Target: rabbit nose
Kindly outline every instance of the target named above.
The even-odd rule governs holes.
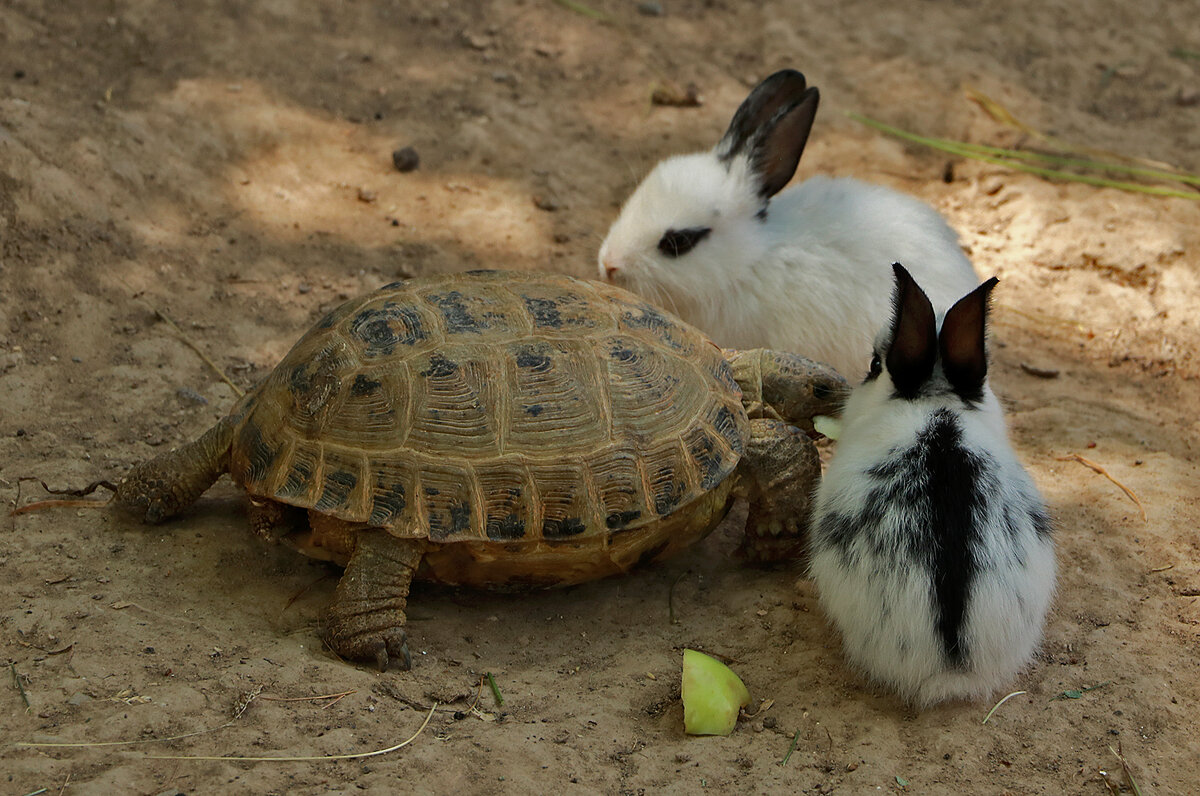
[[[601,265],[601,269],[605,280],[612,282],[620,271],[620,267],[616,265],[614,260],[611,256],[607,256],[602,259]]]

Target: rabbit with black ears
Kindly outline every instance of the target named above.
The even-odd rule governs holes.
[[[958,301],[939,320],[930,301],[903,266],[896,264],[892,322],[880,333],[868,376],[846,402],[837,449],[818,490],[812,531],[810,571],[824,611],[841,632],[847,658],[871,678],[890,687],[919,707],[947,699],[985,697],[1006,684],[1027,664],[1039,642],[1054,588],[1055,557],[1051,526],[1041,497],[1009,444],[1002,409],[988,383],[985,339],[989,294],[997,280],[992,278]]]
[[[912,262],[916,275],[940,310],[980,283],[954,232],[936,211],[917,200],[887,188],[847,178],[814,177],[780,194],[795,172],[817,111],[819,94],[798,71],[784,70],[770,76],[754,89],[738,109],[722,139],[712,151],[672,157],[657,165],[628,199],[599,250],[600,277],[640,293],[708,332],[720,345],[738,348],[766,347],[796,352],[829,364],[847,378],[861,379],[876,331],[887,322],[890,305],[879,285],[891,283],[891,262]]]

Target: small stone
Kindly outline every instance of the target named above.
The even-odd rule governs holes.
[[[92,697],[85,693],[81,692],[77,692],[70,697],[67,703],[72,706],[79,706],[87,702],[92,701]]]
[[[637,6],[637,11],[644,16],[651,16],[656,17],[663,16],[664,10],[660,2],[640,2]]]
[[[13,71],[13,78],[18,80],[23,79],[26,75],[26,71],[19,69]]]
[[[778,721],[776,717],[768,716],[763,719],[763,726],[768,729],[775,729]]]
[[[208,405],[208,401],[205,397],[189,387],[180,387],[176,392],[177,396],[186,404],[198,406]]]
[[[553,237],[554,242],[558,244],[564,244],[570,242],[571,238],[569,234],[563,233],[556,233]]]
[[[533,204],[539,209],[548,212],[554,212],[560,209],[560,204],[551,198],[539,195],[533,197]]]
[[[359,201],[366,203],[372,203],[376,201],[377,197],[375,192],[369,190],[361,187],[357,188],[357,197]]]
[[[494,82],[509,85],[517,85],[517,78],[513,73],[504,71],[497,71],[492,73],[491,77]]]
[[[1200,89],[1180,87],[1176,94],[1175,100],[1176,104],[1182,107],[1191,107],[1200,104]]]
[[[409,146],[395,150],[392,154],[392,160],[395,167],[399,172],[405,173],[417,170],[420,160],[417,152],[413,147]]]
[[[463,40],[470,48],[481,51],[486,49],[491,46],[491,41],[487,37],[474,34],[470,32],[464,31],[462,35]]]
[[[993,196],[1000,192],[1005,186],[1004,181],[996,176],[987,180],[981,185],[981,189],[984,194],[989,196]]]
[[[311,285],[304,283],[300,283],[297,288],[298,292],[303,295],[309,293],[312,289]]]

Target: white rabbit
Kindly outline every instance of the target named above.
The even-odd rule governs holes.
[[[814,177],[779,194],[795,172],[815,116],[819,95],[799,71],[783,70],[762,81],[739,107],[721,141],[709,152],[671,157],[656,166],[628,199],[599,250],[600,277],[640,293],[708,332],[723,347],[785,349],[829,364],[853,382],[862,377],[876,331],[887,322],[891,304],[879,286],[891,283],[891,262],[910,262],[939,310],[980,283],[954,232],[936,211],[917,200],[887,188],[845,178]]]
[[[853,391],[843,412],[841,433],[834,456],[818,490],[812,531],[810,569],[823,609],[842,634],[846,655],[855,666],[920,707],[951,698],[984,697],[1009,682],[1029,660],[1037,646],[1054,589],[1055,558],[1051,527],[1042,499],[1008,442],[1001,406],[988,385],[985,343],[988,296],[997,279],[990,279],[953,305],[939,325],[930,301],[902,266],[895,264],[894,321],[880,333],[867,380]]]

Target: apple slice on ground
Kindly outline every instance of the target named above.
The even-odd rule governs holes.
[[[684,649],[681,693],[684,710],[685,733],[693,735],[729,735],[735,726],[740,708],[749,704],[751,700],[748,690],[740,678],[726,665],[711,657],[695,650]]]

